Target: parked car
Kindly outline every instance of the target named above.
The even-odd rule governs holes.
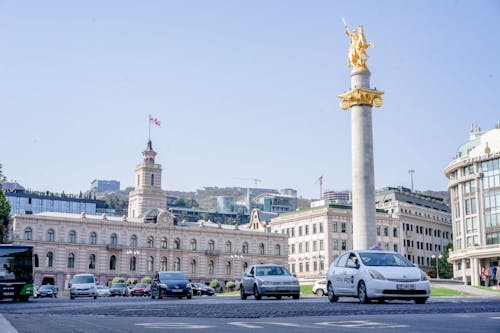
[[[128,296],[129,294],[129,292],[127,286],[123,283],[117,282],[119,283],[114,283],[110,288],[111,297],[112,296]]]
[[[343,254],[332,263],[327,274],[327,285],[328,297],[331,302],[336,302],[340,296],[357,297],[360,303],[368,303],[372,300],[378,300],[382,301],[395,299],[404,300],[412,300],[419,304],[425,303],[430,295],[430,283],[427,275],[403,256],[397,253],[388,251],[367,250],[363,251],[349,251]]]
[[[97,293],[99,297],[107,297],[111,296],[110,288],[106,286],[100,285],[99,285],[95,288],[97,288]]]
[[[319,280],[315,281],[312,287],[312,293],[318,296],[323,296],[327,295],[327,286],[326,279],[322,280]]]
[[[187,277],[181,272],[175,271],[173,272],[165,271],[156,274],[153,280],[151,287],[151,298],[153,299],[157,298],[161,299],[165,296],[172,296],[181,298],[185,297],[191,300],[192,296],[192,290],[189,284]]]
[[[144,296],[145,294],[146,289],[148,285],[144,283],[138,283],[131,289],[130,294],[132,296]]]
[[[35,298],[48,297],[57,298],[57,289],[55,286],[51,285],[43,285],[41,286],[35,290],[34,296]]]
[[[145,296],[151,296],[151,284],[147,284],[147,285],[144,292],[145,294]]]
[[[93,297],[95,300],[97,297],[97,291],[96,286],[95,279],[93,274],[76,274],[73,278],[69,284],[70,290],[70,299],[74,299],[77,297]]]
[[[298,279],[294,276],[282,265],[268,264],[267,265],[262,264],[250,266],[244,274],[240,288],[240,293],[241,299],[246,299],[248,295],[253,295],[256,300],[260,300],[263,296],[272,296],[280,299],[284,296],[290,296],[294,299],[299,299],[300,295],[300,285]]]
[[[212,288],[202,283],[190,283],[193,293],[193,295],[200,296],[205,295],[209,296],[213,296],[215,294],[215,290]]]

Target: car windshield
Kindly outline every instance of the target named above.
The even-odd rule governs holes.
[[[136,284],[134,288],[145,288],[146,286],[146,284],[141,283],[137,283],[139,284]]]
[[[367,266],[386,266],[409,267],[415,267],[412,263],[405,258],[399,254],[395,253],[389,253],[381,252],[383,253],[371,252],[364,253],[359,254],[364,265]]]
[[[125,284],[123,283],[116,283],[111,286],[114,288],[124,288],[125,286]]]
[[[73,279],[73,283],[94,283],[94,277],[89,275],[83,275],[81,276],[75,276]]]
[[[204,288],[207,286],[202,283],[195,283],[195,285],[199,287]]]
[[[281,266],[262,266],[256,268],[256,275],[259,276],[269,276],[280,275],[289,276],[291,275],[287,269]]]
[[[41,286],[39,290],[52,290],[53,288],[53,286],[51,285],[44,285],[42,286]]]
[[[107,289],[107,287],[100,285],[96,287],[98,288],[96,289]]]
[[[162,280],[186,280],[186,278],[184,274],[179,272],[170,272],[168,273],[160,273],[159,275],[159,279]]]

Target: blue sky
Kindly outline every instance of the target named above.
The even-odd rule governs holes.
[[[153,147],[158,152],[157,161],[163,165],[163,188],[171,190],[195,190],[204,186],[254,186],[247,178],[260,178],[262,188],[296,188],[301,196],[309,198],[319,197],[318,176],[324,175],[324,188],[338,190],[351,189],[350,113],[340,109],[338,95],[349,88],[349,69],[346,65],[348,42],[341,19],[345,18],[351,29],[363,23],[367,40],[377,46],[368,50],[372,86],[385,91],[383,107],[373,109],[376,187],[410,185],[409,169],[414,169],[414,187],[418,190],[446,190],[444,170],[460,144],[467,141],[471,123],[475,120],[483,129],[491,129],[499,119],[498,97],[500,93],[500,1],[494,1],[219,1],[4,1],[0,3],[0,162],[7,177],[33,189],[75,193],[88,189],[93,179],[117,179],[124,187],[133,185],[135,167],[147,142],[149,113],[161,120],[162,126],[152,128]]]

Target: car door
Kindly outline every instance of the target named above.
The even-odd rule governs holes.
[[[359,264],[360,260],[354,252],[350,252],[347,258],[344,277],[344,281],[345,293],[349,295],[357,295],[357,285],[359,278]]]
[[[255,266],[251,266],[244,274],[243,280],[242,282],[245,293],[251,293],[253,289],[254,280],[255,272]]]
[[[345,294],[345,290],[346,288],[344,280],[345,280],[345,268],[348,256],[348,253],[345,253],[338,259],[337,264],[334,268],[332,274],[332,282],[335,294],[340,295],[341,295]]]

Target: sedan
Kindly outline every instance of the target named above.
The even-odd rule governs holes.
[[[425,303],[430,295],[430,283],[426,274],[404,257],[398,253],[387,251],[365,250],[367,251],[348,251],[335,260],[329,268],[327,275],[327,285],[328,297],[331,302],[336,302],[339,297],[345,296],[358,298],[360,303],[368,303],[372,300],[378,300],[382,302],[386,300],[412,300],[419,304]]]
[[[319,280],[315,281],[312,287],[312,293],[318,296],[323,296],[327,294],[326,289],[326,284],[327,286],[326,280]]]
[[[190,283],[193,293],[193,295],[200,296],[206,295],[209,296],[213,296],[215,293],[214,289],[205,285],[206,284],[200,283]]]
[[[175,271],[173,272],[161,272],[157,273],[154,279],[151,286],[151,298],[153,299],[157,298],[161,299],[165,296],[171,296],[181,298],[185,297],[188,299],[192,299],[192,290],[189,284],[187,277],[181,272]]]
[[[146,287],[147,289],[148,285],[144,283],[138,283],[131,289],[130,294],[132,296],[144,296],[146,292]]]
[[[111,296],[128,296],[129,292],[128,293],[128,289],[125,284],[126,283],[115,283],[110,287]]]
[[[240,288],[240,295],[241,299],[246,299],[248,295],[253,295],[256,300],[260,300],[263,296],[271,296],[280,299],[284,296],[290,296],[294,299],[299,299],[300,295],[300,285],[298,279],[294,276],[282,265],[268,264],[250,266],[244,274]]]
[[[42,297],[48,297],[57,298],[57,289],[55,286],[51,285],[42,285],[41,287],[36,290],[34,296],[35,298]]]
[[[97,287],[96,285],[97,295],[100,297],[107,297],[111,296],[110,288],[107,287],[102,285],[98,285]]]

